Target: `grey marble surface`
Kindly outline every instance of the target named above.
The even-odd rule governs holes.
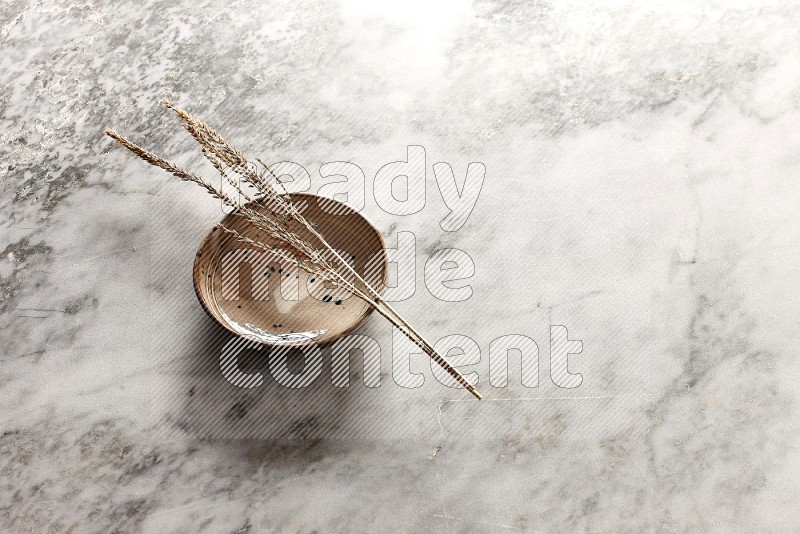
[[[7,532],[797,532],[800,527],[798,316],[800,164],[800,8],[785,2],[457,2],[447,6],[425,1],[382,6],[380,2],[30,2],[10,0],[0,4],[0,347],[0,530]],[[366,214],[392,243],[400,231],[416,235],[417,292],[397,306],[432,340],[460,333],[476,340],[483,402],[438,384],[421,355],[411,361],[426,383],[414,391],[392,381],[391,329],[375,316],[359,331],[378,340],[382,349],[382,387],[331,388],[328,367],[309,391],[234,388],[221,377],[217,357],[226,337],[194,300],[190,273],[196,244],[221,213],[213,200],[113,148],[101,131],[110,126],[191,167],[202,168],[188,138],[157,103],[169,97],[211,122],[249,152],[306,166],[315,192],[327,181],[318,173],[323,162],[352,161],[365,170]],[[410,144],[426,147],[427,203],[423,211],[403,218],[385,213],[375,203],[371,182],[381,165],[403,159]],[[449,162],[460,177],[472,161],[486,165],[485,185],[468,222],[456,232],[443,232],[438,223],[448,213],[431,172],[435,162]],[[513,371],[506,389],[488,384],[490,342],[506,334],[527,334],[541,348],[539,387],[527,389]],[[426,258],[440,248],[460,248],[474,259],[473,296],[458,304],[432,298],[422,278]],[[584,376],[579,388],[561,389],[550,380],[549,325],[565,325],[584,351],[570,357],[570,370]]]

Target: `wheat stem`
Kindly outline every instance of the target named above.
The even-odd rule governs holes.
[[[278,256],[314,274],[319,275],[362,300],[396,327],[417,346],[477,398],[482,398],[474,386],[406,320],[336,251],[319,231],[296,209],[282,183],[265,162],[256,159],[272,176],[283,192],[277,191],[245,156],[242,152],[227,142],[221,134],[168,100],[163,100],[162,104],[176,113],[183,126],[199,145],[203,154],[225,180],[248,204],[243,204],[206,180],[158,156],[111,130],[105,130],[106,134],[143,160],[170,173],[180,179],[198,184],[214,197],[236,210],[236,214],[244,217],[257,228],[289,247],[289,251],[254,240],[229,227],[216,225],[224,232],[250,246]],[[318,249],[291,229],[291,223],[297,223],[313,235],[355,281],[350,281],[323,256]],[[250,194],[241,183],[227,173],[229,168],[263,196],[259,199]],[[268,211],[268,215],[250,206],[257,203]]]

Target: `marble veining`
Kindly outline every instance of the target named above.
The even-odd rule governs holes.
[[[397,3],[288,1],[83,3],[12,0],[0,4],[0,393],[0,532],[798,532],[800,520],[798,313],[800,166],[800,7],[787,2],[477,1]],[[426,379],[419,389],[402,389],[392,371],[392,330],[375,315],[357,332],[375,338],[380,348],[379,388],[364,386],[365,373],[355,357],[348,388],[333,388],[329,349],[319,381],[299,392],[267,380],[261,388],[239,389],[222,379],[218,356],[231,337],[205,315],[194,295],[190,273],[196,245],[221,214],[213,200],[128,156],[101,134],[109,126],[192,168],[209,172],[187,137],[157,102],[164,96],[194,111],[251,154],[301,164],[309,171],[312,193],[331,180],[319,174],[325,162],[350,161],[364,170],[365,213],[392,246],[414,234],[416,291],[396,306],[432,340],[463,333],[478,346],[481,402],[437,383],[425,358],[412,356],[409,369]],[[386,214],[375,202],[372,179],[384,164],[405,159],[409,144],[426,148],[426,208],[408,217]],[[475,209],[459,231],[443,232],[439,222],[448,214],[431,168],[444,161],[462,178],[470,161],[485,164],[486,178]],[[443,303],[425,287],[426,259],[445,247],[465,250],[476,264],[470,299]],[[507,388],[490,385],[488,357],[492,341],[509,333],[529,336],[539,347],[538,388],[521,386],[519,364],[512,359]],[[570,357],[569,369],[584,378],[577,389],[557,388],[550,378],[550,325],[565,325],[584,350]],[[252,350],[239,360],[243,371],[266,373],[263,354]]]

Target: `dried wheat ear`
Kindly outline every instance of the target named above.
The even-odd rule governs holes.
[[[223,179],[219,184],[188,171],[134,143],[111,130],[105,130],[106,134],[144,161],[166,171],[181,180],[195,183],[228,206],[267,236],[280,243],[281,248],[249,238],[229,227],[218,225],[222,230],[250,247],[270,253],[332,283],[362,300],[391,323],[479,400],[482,396],[469,381],[426,341],[350,264],[333,248],[319,231],[296,209],[281,182],[258,157],[254,162],[247,159],[244,154],[223,138],[218,132],[168,100],[161,103],[176,114],[182,125],[198,144],[203,154]],[[318,242],[311,242],[291,229],[297,225],[305,228]],[[257,202],[267,210],[256,210],[247,205]],[[224,190],[223,183],[231,187],[231,192]]]

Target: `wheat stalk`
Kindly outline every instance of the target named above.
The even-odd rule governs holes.
[[[168,100],[161,103],[176,114],[182,125],[200,146],[202,153],[237,194],[237,199],[225,192],[223,188],[158,156],[111,130],[106,129],[105,133],[141,159],[168,172],[181,180],[194,183],[202,187],[212,196],[235,210],[236,215],[240,216],[270,237],[282,243],[285,247],[275,247],[243,235],[235,229],[219,224],[220,229],[243,243],[296,264],[301,268],[332,283],[364,301],[374,310],[389,321],[464,387],[480,400],[481,395],[465,377],[456,369],[415,329],[333,248],[325,238],[295,207],[279,179],[261,159],[255,159],[270,175],[269,179],[238,149],[229,143],[215,130]],[[302,227],[317,239],[321,247],[310,242],[291,228],[296,225]],[[266,213],[252,208],[248,204],[257,203],[266,208]],[[334,257],[335,264],[326,258],[324,252]]]

